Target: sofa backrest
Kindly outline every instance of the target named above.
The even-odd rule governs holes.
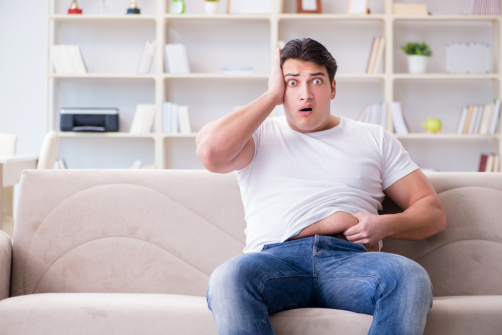
[[[56,292],[95,292],[166,293],[205,296],[209,275],[219,264],[241,253],[245,245],[245,229],[244,211],[235,174],[215,174],[202,170],[27,170],[23,173],[14,235],[11,295]],[[502,175],[491,173],[427,173],[428,177],[441,198],[447,214],[447,227],[445,231],[423,241],[401,241],[385,239],[383,251],[397,253],[415,260],[424,266],[431,276],[436,296],[449,295],[502,294],[502,263],[496,260],[502,249]],[[392,214],[402,211],[386,197],[382,214]]]

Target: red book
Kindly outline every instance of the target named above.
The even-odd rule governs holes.
[[[478,172],[485,172],[486,168],[487,158],[488,160],[488,155],[486,155],[482,154],[481,157],[480,161],[479,170]]]

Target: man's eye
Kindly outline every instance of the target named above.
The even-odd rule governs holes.
[[[289,82],[288,80],[288,85],[291,86],[296,86],[297,82],[294,80],[290,80]]]
[[[322,80],[321,82],[321,79],[314,79],[313,82],[315,84],[321,84]]]

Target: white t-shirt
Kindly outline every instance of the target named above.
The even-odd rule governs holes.
[[[236,173],[245,212],[246,230],[246,242],[245,253],[261,251],[264,244],[283,242],[296,235],[304,228],[338,211],[342,211],[352,214],[359,212],[377,214],[385,195],[382,191],[395,182],[418,168],[400,142],[382,126],[360,122],[342,116],[339,125],[327,130],[311,133],[301,133],[290,128],[284,116],[266,119],[252,135],[255,145],[254,157],[250,164]]]

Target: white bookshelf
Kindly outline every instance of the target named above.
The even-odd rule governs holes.
[[[375,32],[374,36],[383,35],[386,39],[383,72],[376,74],[366,74],[362,72],[338,72],[335,79],[372,83],[376,81],[381,87],[381,100],[389,103],[395,100],[396,85],[403,81],[417,81],[421,80],[438,81],[469,81],[474,80],[491,81],[493,86],[493,98],[502,97],[502,77],[499,48],[502,41],[501,23],[502,15],[490,16],[473,15],[469,16],[396,16],[392,14],[392,0],[381,0],[382,13],[365,15],[331,14],[308,14],[278,13],[254,15],[244,15],[189,13],[179,15],[167,14],[168,0],[151,0],[145,14],[135,15],[98,15],[92,14],[74,15],[61,14],[61,8],[67,4],[57,0],[47,0],[48,17],[47,24],[48,35],[47,53],[51,44],[60,43],[57,38],[60,24],[82,23],[85,30],[89,25],[110,24],[120,24],[122,28],[141,24],[144,29],[151,29],[151,34],[159,46],[163,46],[171,42],[169,36],[169,23],[181,24],[176,33],[180,34],[187,25],[215,24],[219,27],[231,25],[238,26],[242,29],[248,29],[244,24],[268,25],[268,29],[259,26],[260,31],[266,30],[269,38],[268,69],[270,69],[277,43],[282,35],[286,36],[289,25],[293,23],[313,25],[350,22],[353,26],[372,24],[381,25],[381,34]],[[395,26],[399,22],[418,22],[422,24],[444,22],[448,23],[479,22],[492,24],[493,73],[485,74],[467,74],[457,75],[442,73],[429,73],[421,75],[413,75],[406,73],[394,72],[394,62],[395,50],[398,46],[394,44]],[[221,83],[255,83],[261,87],[266,87],[269,74],[257,69],[257,73],[246,75],[227,75],[213,71],[184,74],[170,74],[164,72],[163,55],[163,47],[158,46],[154,62],[154,71],[148,74],[137,74],[131,71],[93,72],[83,75],[63,75],[54,73],[50,60],[47,67],[47,130],[59,129],[58,93],[57,86],[60,81],[68,80],[74,83],[82,80],[109,81],[114,85],[118,81],[126,81],[132,87],[136,85],[147,86],[151,91],[152,101],[157,107],[154,133],[142,135],[130,134],[121,128],[119,133],[81,133],[59,132],[62,138],[105,138],[153,139],[154,165],[160,168],[170,168],[165,155],[175,146],[167,142],[178,138],[195,141],[197,131],[190,134],[165,134],[161,132],[162,118],[162,103],[169,98],[170,80],[185,81],[199,85],[206,80]],[[489,135],[441,133],[442,134],[411,133],[407,135],[395,135],[399,139],[422,141],[435,140],[463,141],[493,139],[493,151],[502,155],[501,134]],[[387,129],[393,133],[392,120],[389,109]],[[221,117],[203,114],[206,121]],[[200,124],[194,128],[194,115],[190,109],[193,129],[200,129]],[[290,9],[292,0],[284,0],[289,2]],[[190,52],[190,44],[186,44]]]

